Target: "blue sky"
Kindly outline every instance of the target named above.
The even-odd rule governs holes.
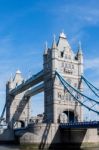
[[[56,34],[57,39],[60,32],[64,30],[73,49],[76,53],[78,45],[78,41],[82,41],[82,47],[84,55],[85,74],[89,80],[99,87],[99,46],[99,0],[91,0],[87,1],[81,0],[75,1],[77,0],[27,0],[0,0],[0,76],[1,80],[0,83],[0,110],[1,112],[5,101],[5,85],[11,74],[14,76],[17,69],[20,69],[25,79],[27,79],[30,73],[31,75],[42,69],[43,60],[42,56],[44,49],[44,45],[45,41],[48,41],[48,46],[50,47],[52,43],[53,38],[53,34]],[[43,99],[42,94],[34,97],[32,101],[34,107],[33,112],[35,114],[41,112],[43,109]],[[38,107],[39,104],[39,109]]]

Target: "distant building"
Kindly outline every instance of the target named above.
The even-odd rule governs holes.
[[[36,116],[31,117],[29,123],[43,123],[44,119],[44,114],[39,114]]]

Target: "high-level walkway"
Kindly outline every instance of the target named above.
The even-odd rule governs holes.
[[[34,75],[30,78],[21,84],[19,85],[14,89],[10,91],[11,96],[12,95],[16,95],[23,92],[24,91],[37,84],[43,81],[43,76],[44,74],[42,69],[40,72]]]

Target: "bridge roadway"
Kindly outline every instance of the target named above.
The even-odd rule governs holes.
[[[63,130],[71,128],[99,128],[99,121],[90,121],[88,122],[80,122],[66,123],[60,123],[59,128]]]
[[[34,75],[30,78],[21,84],[16,87],[16,88],[11,90],[10,93],[10,94],[14,96],[24,91],[37,84],[43,81],[43,76],[44,74],[42,69],[40,72]]]
[[[90,121],[88,122],[81,122],[67,123],[60,123],[59,125],[59,129],[61,129],[62,130],[76,128],[74,129],[80,128],[84,129],[91,128],[99,128],[99,121]],[[29,127],[28,126],[23,128],[18,128],[14,129],[14,132],[16,132],[16,134],[21,131],[25,131],[28,130]],[[31,125],[30,127],[32,127]],[[33,125],[34,127],[34,124]]]

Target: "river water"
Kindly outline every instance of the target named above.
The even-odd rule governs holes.
[[[35,148],[26,147],[27,148],[23,147],[25,148],[21,148],[20,146],[12,146],[6,145],[2,145],[1,147],[0,145],[0,150],[35,150]],[[75,150],[99,150],[99,148],[83,148],[85,149],[81,148],[83,149],[74,149]],[[67,149],[66,147],[66,150],[71,150],[71,149]],[[55,150],[57,150],[56,148]],[[58,150],[59,150],[59,149],[58,148]],[[61,150],[61,149],[60,148],[60,150]],[[72,149],[72,150],[73,150],[73,149]]]
[[[20,150],[20,148],[15,146],[10,146],[6,145],[4,146],[0,146],[0,150]]]

